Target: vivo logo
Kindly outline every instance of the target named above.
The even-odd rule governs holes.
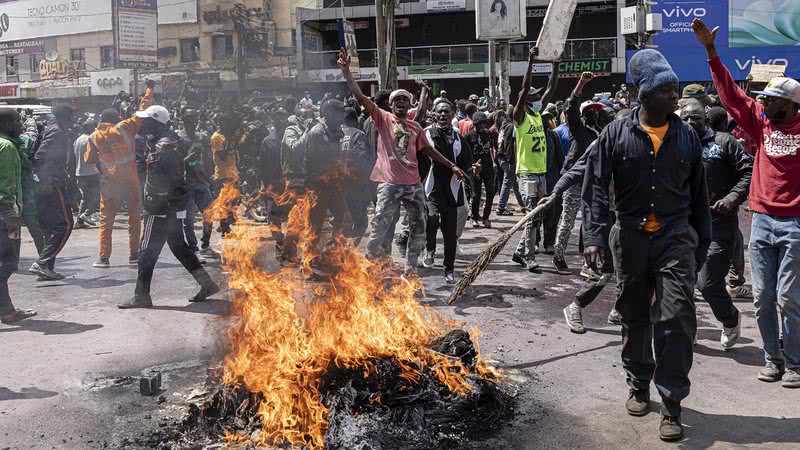
[[[735,62],[740,71],[744,71],[753,64],[781,65],[788,66],[788,60],[784,58],[769,59],[764,62],[754,56],[750,59],[746,59],[743,63],[740,59],[735,59]]]
[[[664,9],[663,14],[667,17],[671,18],[692,17],[705,17],[707,13],[706,9],[701,7],[697,8],[690,8],[686,9],[676,5],[674,9]]]

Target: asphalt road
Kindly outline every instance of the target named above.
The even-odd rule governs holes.
[[[494,437],[471,446],[486,449],[583,448],[639,449],[644,448],[800,448],[800,390],[792,391],[754,378],[763,361],[751,301],[736,301],[743,315],[743,336],[735,348],[724,352],[719,345],[719,327],[706,304],[698,303],[699,332],[691,378],[693,391],[684,403],[687,438],[679,444],[666,445],[657,438],[658,413],[635,419],[624,412],[627,390],[620,361],[620,329],[605,322],[615,295],[611,285],[584,313],[588,334],[574,335],[565,326],[562,311],[580,285],[578,248],[570,246],[569,259],[574,275],[556,275],[547,257],[542,257],[543,274],[530,274],[509,261],[514,239],[457,306],[446,306],[449,288],[443,284],[441,269],[422,270],[427,295],[423,302],[470,327],[476,325],[484,332],[480,341],[483,354],[526,383],[520,384],[519,409],[514,421]],[[10,285],[17,307],[38,309],[39,316],[18,326],[0,325],[3,358],[0,367],[0,449],[47,449],[120,448],[136,431],[160,426],[167,417],[178,417],[189,393],[206,379],[208,367],[218,364],[225,347],[224,333],[229,304],[224,293],[201,305],[186,302],[198,287],[166,248],[159,263],[153,285],[154,310],[119,311],[114,305],[132,295],[136,269],[127,265],[125,229],[116,230],[111,270],[90,267],[97,255],[96,230],[76,230],[56,268],[69,276],[62,282],[40,283],[26,273],[13,276]],[[503,229],[509,227],[518,216],[495,220],[496,230],[467,229],[462,245],[467,255],[457,263],[460,269]],[[155,368],[164,374],[162,398],[139,396],[136,377]],[[32,243],[23,242],[23,269],[31,263]],[[216,267],[208,266],[215,280],[222,277]],[[657,411],[657,392],[652,388],[653,411]]]

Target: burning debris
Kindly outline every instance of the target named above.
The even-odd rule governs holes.
[[[484,363],[469,334],[457,329],[434,312],[416,302],[415,294],[421,287],[418,280],[398,277],[388,265],[369,261],[347,240],[337,238],[326,246],[325,261],[334,262],[336,270],[327,284],[309,282],[312,261],[319,255],[307,215],[316,204],[313,194],[293,197],[287,232],[301,237],[299,245],[304,256],[301,269],[285,267],[275,274],[261,270],[255,255],[260,242],[258,229],[237,226],[225,243],[224,254],[230,275],[229,286],[241,294],[233,302],[239,319],[231,329],[231,352],[224,362],[220,385],[205,402],[192,408],[182,428],[179,442],[205,442],[224,438],[227,442],[279,447],[370,449],[425,448],[446,448],[475,433],[485,433],[501,424],[512,408],[511,398],[497,383],[501,375]]]

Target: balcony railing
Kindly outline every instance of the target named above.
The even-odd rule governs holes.
[[[452,45],[417,47],[397,47],[397,66],[414,66],[444,64],[484,63],[488,62],[488,44],[458,44]],[[563,60],[601,59],[616,57],[617,38],[605,38],[571,39],[566,42]],[[307,52],[303,53],[305,70],[332,69],[337,67],[336,63],[339,51]],[[511,43],[511,61],[527,61],[529,49],[535,45],[535,41],[521,41]],[[359,49],[359,62],[361,67],[377,67],[377,49]]]

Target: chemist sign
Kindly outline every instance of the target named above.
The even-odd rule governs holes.
[[[117,68],[154,68],[158,66],[158,0],[114,0],[114,37],[116,64]]]

